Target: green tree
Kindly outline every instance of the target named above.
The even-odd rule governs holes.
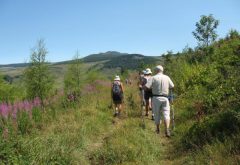
[[[82,77],[81,72],[82,66],[82,62],[79,55],[78,51],[77,50],[76,54],[73,59],[71,64],[69,64],[68,69],[65,75],[64,80],[64,88],[66,93],[71,93],[80,94],[81,78]]]
[[[240,38],[240,35],[238,31],[234,29],[231,29],[228,35],[227,34],[227,39],[229,39]]]
[[[194,36],[199,42],[200,45],[204,47],[209,46],[209,44],[216,40],[217,36],[217,34],[215,30],[219,24],[219,21],[214,18],[212,14],[208,15],[209,16],[202,15],[200,21],[196,23],[196,30],[192,32]]]
[[[24,80],[26,85],[27,95],[28,98],[32,99],[36,97],[39,97],[43,104],[43,100],[49,95],[51,90],[52,90],[54,81],[53,82],[53,77],[50,72],[48,63],[46,61],[46,56],[48,52],[45,46],[44,40],[40,39],[37,43],[37,44],[36,48],[33,48],[32,53],[30,57],[30,62],[24,73]]]

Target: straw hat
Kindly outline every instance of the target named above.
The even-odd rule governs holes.
[[[120,81],[120,78],[117,74],[114,79],[114,81]]]
[[[151,74],[152,74],[152,72],[150,68],[147,68],[145,71],[145,73],[146,75]]]

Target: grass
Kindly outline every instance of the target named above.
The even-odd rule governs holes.
[[[40,126],[25,134],[21,134],[15,135],[4,141],[0,137],[0,147],[5,149],[0,151],[0,155],[6,155],[5,159],[1,159],[0,164],[90,164],[110,164],[153,164],[151,165],[165,164],[235,164],[239,162],[239,157],[231,155],[238,155],[239,147],[235,144],[239,144],[239,135],[228,139],[223,143],[215,140],[211,145],[206,143],[201,149],[195,150],[183,150],[179,146],[185,133],[197,119],[193,118],[195,112],[191,111],[191,104],[186,104],[185,98],[179,98],[175,100],[176,129],[173,136],[170,140],[164,136],[164,128],[161,124],[161,131],[160,135],[156,135],[154,123],[149,118],[145,118],[146,127],[142,127],[141,110],[139,104],[138,90],[135,80],[131,86],[126,86],[124,109],[122,116],[119,118],[113,118],[113,109],[108,107],[111,102],[110,95],[110,88],[107,84],[103,85],[97,85],[95,90],[90,93],[85,94],[80,100],[78,108],[70,108],[64,109],[60,107],[47,111],[43,114],[41,119],[35,119]],[[92,80],[98,77],[92,75]],[[91,78],[87,78],[88,83]]]
[[[113,110],[108,108],[110,103],[109,86],[99,86],[100,89],[81,98],[80,107],[75,109],[57,109],[53,116],[50,111],[44,114],[43,123],[40,129],[37,128],[26,134],[20,135],[16,135],[14,138],[4,142],[5,150],[9,146],[8,159],[1,162],[8,164],[117,164],[121,163],[126,164],[149,164],[169,163],[171,161],[167,154],[168,148],[171,144],[167,138],[162,135],[155,134],[155,128],[153,123],[150,119],[146,119],[146,128],[141,127],[141,112],[138,106],[133,109],[131,105],[138,105],[139,100],[137,86],[126,86],[125,103],[124,112],[120,118],[113,118]]]

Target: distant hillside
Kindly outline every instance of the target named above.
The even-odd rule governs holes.
[[[111,60],[120,56],[127,55],[129,54],[125,53],[122,53],[115,51],[109,51],[104,53],[92,54],[87,56],[83,58],[82,57],[82,61],[86,63],[91,62],[95,62],[106,61]],[[66,60],[68,61],[63,61],[54,63],[54,65],[64,64],[68,64],[72,62],[74,60]]]
[[[16,64],[12,64],[0,65],[0,67],[25,67],[29,65],[28,63],[14,63]]]
[[[141,67],[142,64],[151,64],[159,60],[157,57],[146,56],[138,54],[127,54],[129,55],[119,56],[110,60],[105,63],[104,64],[104,68],[111,68],[122,67],[128,69],[136,69],[140,67]]]
[[[95,64],[101,63],[101,68],[113,68],[122,67],[128,69],[135,69],[140,67],[140,65],[145,64],[151,64],[160,58],[156,57],[145,56],[140,54],[134,54],[122,53],[115,51],[107,51],[109,52],[94,54],[92,54],[81,59],[85,63],[97,63]],[[29,65],[28,63],[18,63],[16,64],[0,65],[0,68],[7,70],[15,69],[19,67],[25,67]],[[72,62],[72,60],[66,60],[68,61],[64,61],[53,63],[49,63],[55,66],[57,65],[61,65],[68,64]]]
[[[107,51],[109,52],[94,54],[90,55],[83,58],[83,61],[86,62],[95,62],[100,61],[111,60],[120,56],[127,55],[129,54],[125,53],[122,53],[114,51]]]

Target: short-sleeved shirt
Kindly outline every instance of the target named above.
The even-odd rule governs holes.
[[[159,73],[154,76],[153,76],[150,78],[145,86],[148,88],[151,88],[152,90],[153,95],[161,95],[168,96],[169,92],[169,88],[173,88],[174,86],[173,82],[172,81],[168,76],[161,73]]]

